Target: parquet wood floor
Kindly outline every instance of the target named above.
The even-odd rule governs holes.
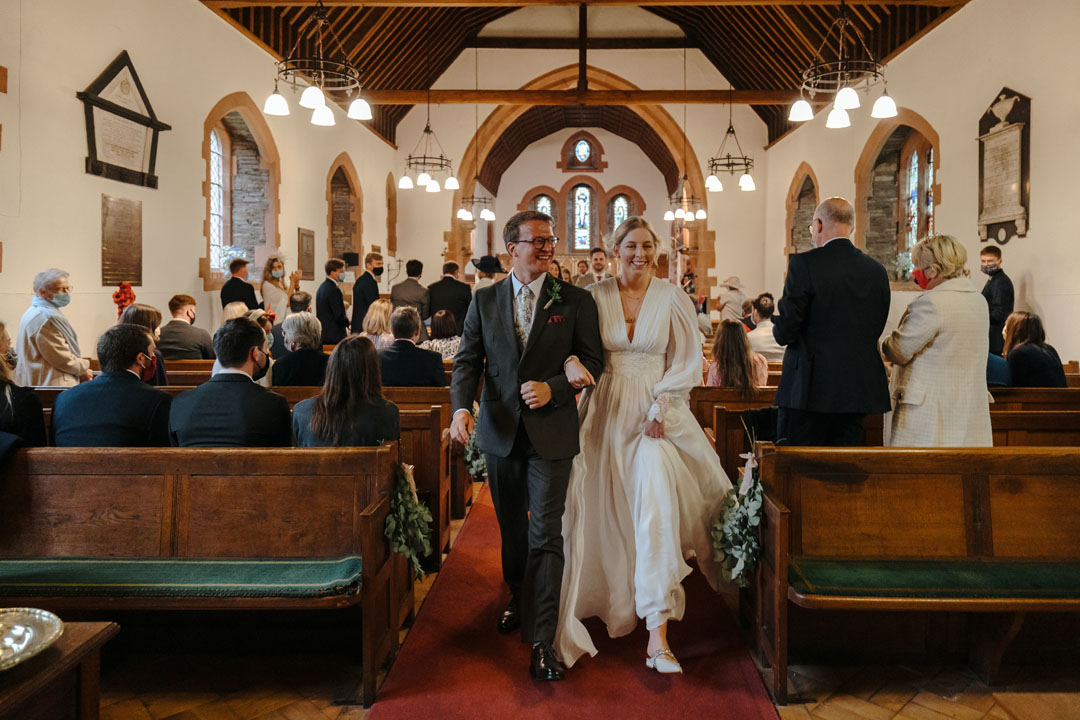
[[[359,674],[349,669],[355,659],[324,651],[304,654],[289,644],[282,653],[180,654],[164,651],[130,653],[103,668],[101,720],[355,720],[367,717],[363,707],[334,705],[333,700],[359,683]],[[1017,670],[1004,687],[991,689],[981,684],[968,669],[960,667],[915,667],[901,666],[831,667],[800,665],[791,667],[792,691],[812,701],[778,708],[780,720],[1080,720],[1080,669],[1050,671],[1034,667]],[[435,577],[431,575],[416,584],[416,599],[418,611]],[[463,523],[454,521],[451,528],[452,542]]]

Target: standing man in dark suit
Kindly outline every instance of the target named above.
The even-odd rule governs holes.
[[[379,298],[378,280],[384,272],[384,264],[382,256],[377,253],[369,253],[364,257],[365,271],[354,283],[352,297],[353,304],[351,329],[353,333],[358,334],[363,331],[362,324],[368,309],[373,302]]]
[[[141,326],[133,324],[120,324],[107,329],[98,340],[97,352],[102,374],[91,382],[86,382],[60,393],[55,402],[52,417],[53,444],[57,446],[82,447],[169,447],[168,422],[172,397],[146,383],[155,371],[155,343],[151,334]]]
[[[855,213],[849,201],[833,196],[816,207],[810,229],[814,250],[790,256],[784,292],[778,306],[779,316],[773,318],[773,336],[777,343],[786,347],[776,401],[778,409],[778,441],[788,445],[853,446],[861,444],[861,426],[864,415],[889,411],[890,397],[883,363],[877,345],[887,320],[890,302],[890,286],[885,268],[854,246],[850,239]]]
[[[430,302],[430,292],[418,281],[422,274],[423,264],[418,260],[413,259],[406,262],[406,270],[407,278],[391,288],[390,299],[394,308],[409,306],[416,309],[421,319],[420,334],[420,342],[428,340],[428,334],[423,322],[431,317]]]
[[[177,396],[173,401],[169,417],[169,431],[172,445],[180,447],[204,446],[225,447],[286,447],[292,443],[289,405],[285,398],[256,384],[267,372],[270,362],[269,348],[265,332],[256,322],[246,318],[237,318],[224,323],[214,336],[214,347],[222,369],[206,382]]]
[[[452,438],[465,444],[473,430],[472,406],[481,376],[484,381],[477,441],[486,455],[492,498],[500,525],[503,575],[512,593],[511,601],[497,624],[500,632],[509,633],[520,627],[523,640],[533,644],[529,673],[539,680],[561,680],[565,669],[551,649],[557,625],[564,562],[562,520],[572,460],[579,451],[579,431],[575,392],[603,372],[603,352],[596,304],[589,292],[562,282],[557,293],[548,270],[557,245],[551,216],[535,211],[523,211],[511,217],[504,228],[503,239],[514,265],[510,276],[478,291],[466,317],[463,338],[455,358],[451,395],[455,412],[451,428]]]
[[[463,332],[464,322],[472,297],[472,290],[468,284],[460,280],[460,268],[458,264],[453,262],[443,264],[443,277],[429,286],[430,305],[429,310],[432,316],[440,310],[448,310],[453,314],[456,325],[456,334],[460,336]]]
[[[393,343],[380,352],[382,383],[384,387],[426,386],[431,387],[446,387],[446,381],[442,357],[439,353],[417,347],[421,325],[418,313],[412,307],[402,307],[393,311],[390,321],[391,330],[395,339]]]
[[[322,325],[322,341],[324,345],[335,345],[348,334],[349,322],[342,292],[338,285],[345,270],[345,264],[343,260],[336,258],[331,258],[326,263],[324,267],[327,278],[318,289],[316,296],[316,315]]]
[[[980,250],[980,270],[989,277],[981,291],[988,304],[990,321],[989,332],[989,352],[993,355],[1001,356],[1004,348],[1004,338],[1003,331],[1006,319],[1014,310],[1014,288],[1011,280],[1001,268],[1002,260],[1001,250],[996,245],[988,245]]]
[[[196,302],[192,295],[180,294],[172,297],[169,301],[168,306],[173,319],[161,327],[157,347],[165,360],[215,359],[211,336],[207,331],[194,325],[196,314],[195,308]]]
[[[249,309],[263,308],[262,304],[257,301],[254,287],[246,280],[248,273],[248,260],[241,258],[234,258],[229,265],[230,279],[223,284],[220,293],[221,302],[223,308],[231,302],[244,302]]]
[[[575,278],[575,285],[581,288],[585,288],[594,283],[599,282],[613,276],[607,270],[607,253],[602,247],[594,247],[590,253],[590,267],[588,273],[580,274]]]

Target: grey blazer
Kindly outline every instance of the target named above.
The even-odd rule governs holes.
[[[427,320],[430,316],[430,292],[417,279],[411,277],[391,287],[390,299],[394,308],[405,306],[413,306],[420,315],[421,321]],[[427,330],[422,321],[420,329],[420,341],[422,342],[428,339]]]
[[[575,286],[579,287],[583,289],[596,282],[595,277],[591,271],[587,273],[576,277],[574,282]],[[607,279],[612,277],[612,275],[605,272],[603,275],[602,280]]]
[[[521,421],[532,446],[540,456],[548,460],[571,458],[579,452],[578,416],[574,392],[562,368],[566,359],[574,354],[597,380],[603,371],[603,350],[595,301],[589,292],[561,283],[561,299],[547,307],[554,278],[547,275],[536,303],[532,328],[524,349],[519,351],[513,316],[513,284],[510,277],[477,291],[466,317],[463,336],[455,358],[451,388],[451,397],[454,409],[471,409],[481,375],[484,380],[477,440],[480,449],[495,456],[506,457],[512,451]],[[525,381],[544,381],[552,388],[552,400],[545,406],[531,411],[521,398],[520,388]]]

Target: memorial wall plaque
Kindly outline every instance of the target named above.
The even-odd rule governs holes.
[[[142,202],[114,196],[103,194],[101,210],[102,214],[102,286],[114,286],[125,281],[134,286],[142,286]]]
[[[979,211],[978,222],[980,239],[984,242],[991,240],[1003,245],[1014,237],[1026,235],[1029,226],[1030,156],[1030,98],[1004,87],[979,121]]]
[[[104,177],[156,189],[158,181],[155,171],[157,146],[159,131],[172,129],[157,119],[128,54],[124,50],[87,89],[76,95],[84,104],[87,133],[88,155],[86,159],[86,172]]]
[[[302,228],[298,228],[298,262],[302,280],[315,280],[315,240],[314,231]]]

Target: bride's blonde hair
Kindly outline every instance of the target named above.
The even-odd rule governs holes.
[[[614,254],[622,242],[631,231],[638,229],[645,229],[650,235],[656,248],[656,254],[654,255],[652,267],[654,271],[657,269],[656,260],[662,249],[662,244],[660,238],[650,223],[643,216],[631,216],[622,222],[616,229],[607,245],[607,249],[610,254]]]

